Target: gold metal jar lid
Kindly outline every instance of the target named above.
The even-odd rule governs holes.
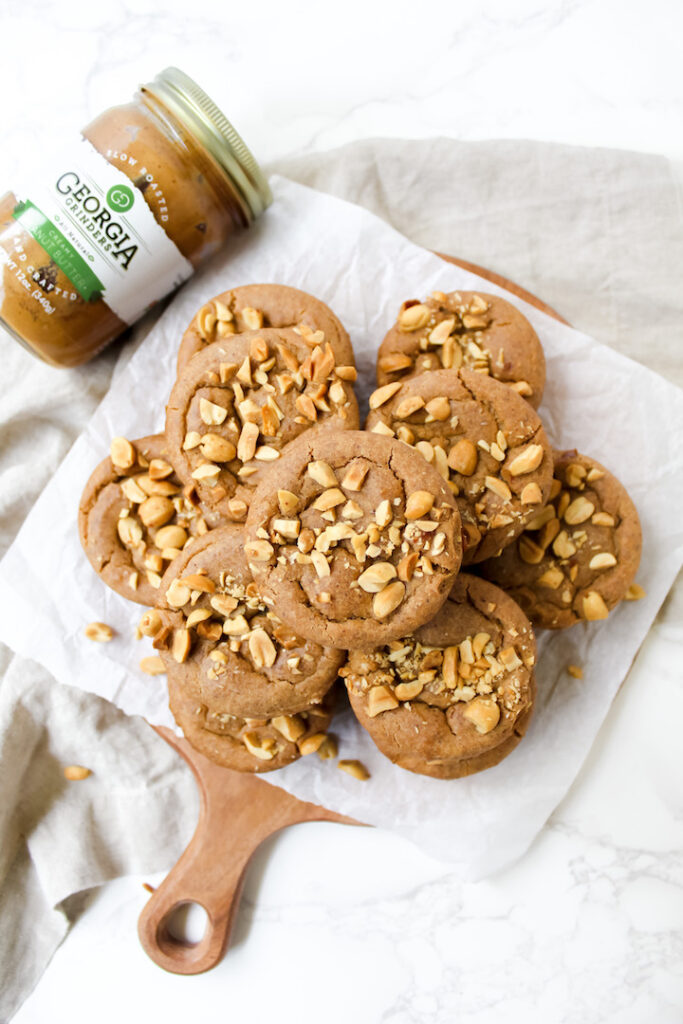
[[[232,125],[210,98],[191,78],[177,68],[164,69],[153,81],[141,87],[142,91],[151,93],[160,103],[167,107],[209,153],[228,177],[235,190],[248,223],[258,218],[272,202],[271,190],[256,160]]]

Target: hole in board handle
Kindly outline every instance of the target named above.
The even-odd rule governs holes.
[[[185,901],[178,904],[167,914],[162,923],[162,929],[168,942],[187,947],[193,947],[199,945],[206,933],[209,919],[206,910],[201,904],[191,901]]]

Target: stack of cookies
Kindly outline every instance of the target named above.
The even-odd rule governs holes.
[[[284,286],[253,285],[223,293],[201,308],[182,338],[164,434],[133,441],[118,437],[84,489],[79,518],[82,544],[95,569],[116,592],[147,607],[139,627],[159,651],[144,667],[167,674],[171,710],[190,743],[216,762],[240,771],[270,771],[309,753],[336,758],[336,742],[328,730],[342,678],[356,717],[388,759],[411,771],[444,779],[468,775],[500,762],[522,738],[534,705],[536,652],[532,624],[553,629],[604,617],[624,596],[639,596],[632,584],[640,556],[639,518],[622,485],[597,462],[575,452],[553,452],[536,410],[542,398],[546,367],[539,339],[520,311],[499,297],[463,292],[404,302],[378,353],[377,381],[364,431],[352,385],[357,377],[349,336],[331,309],[310,295]],[[347,759],[338,765],[363,778],[363,766]]]

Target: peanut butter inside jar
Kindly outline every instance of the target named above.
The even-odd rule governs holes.
[[[110,109],[90,123],[71,147],[47,160],[38,180],[0,198],[0,325],[35,355],[54,366],[71,367],[88,361],[188,277],[235,233],[248,227],[271,203],[270,189],[254,158],[222,113],[189,77],[172,67],[141,88],[131,104]]]

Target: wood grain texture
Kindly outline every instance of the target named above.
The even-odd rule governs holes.
[[[244,878],[251,857],[265,839],[290,825],[310,821],[327,821],[356,825],[361,824],[318,806],[301,801],[259,777],[230,771],[208,760],[168,729],[158,728],[157,732],[186,759],[196,778],[200,795],[200,809],[197,827],[190,844],[158,889],[151,896],[139,917],[138,932],[142,946],[153,961],[167,971],[179,974],[197,974],[209,970],[219,962],[227,948],[236,918]],[[204,937],[197,944],[181,943],[168,932],[167,922],[177,908],[187,902],[196,902],[206,910],[208,921]],[[567,323],[558,313],[531,293],[501,276],[466,261],[439,254],[442,258],[498,285],[561,322]]]

